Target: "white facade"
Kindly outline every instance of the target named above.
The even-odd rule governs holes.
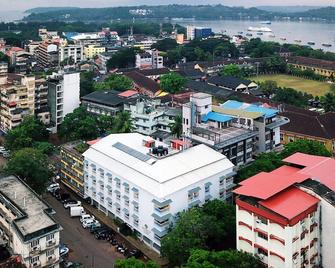
[[[38,196],[14,176],[4,178],[0,179],[1,188],[3,189],[0,195],[0,208],[1,212],[0,223],[1,237],[8,243],[8,247],[12,250],[14,254],[20,255],[22,262],[28,267],[50,267],[59,268],[59,254],[60,226],[47,214],[46,210],[48,206],[40,200]]]
[[[59,62],[61,62],[63,61],[71,58],[74,62],[74,63],[78,63],[84,60],[84,57],[83,46],[79,45],[67,45],[63,46],[60,46],[59,49],[58,54],[59,52]]]
[[[187,27],[187,40],[194,40],[195,36],[195,26],[189,25]]]
[[[293,226],[282,226],[267,218],[259,216],[253,212],[242,209],[237,204],[236,209],[237,250],[239,250],[258,255],[263,263],[269,267],[278,268],[288,268],[313,267],[319,262],[317,257],[313,263],[309,261],[314,255],[319,256],[320,240],[319,228],[311,226],[320,220],[320,208],[315,212],[310,214]],[[305,254],[300,253],[302,248],[308,248]],[[266,250],[267,254],[262,251],[262,248]]]
[[[99,141],[83,154],[85,158],[84,170],[85,190],[85,195],[91,197],[95,205],[107,215],[121,220],[129,225],[145,243],[157,251],[160,251],[160,240],[167,232],[169,225],[173,221],[173,217],[176,213],[197,205],[201,205],[208,200],[216,198],[226,199],[231,196],[231,190],[234,185],[232,180],[234,166],[226,157],[204,145],[193,147],[180,152],[168,147],[169,153],[165,158],[150,153],[152,149],[147,147],[148,143],[152,144],[153,140],[146,136],[135,133],[130,134],[113,134]],[[156,141],[156,145],[169,146]]]
[[[156,69],[163,68],[164,66],[163,57],[159,55],[159,51],[155,50],[148,50],[144,53],[140,53],[136,54],[136,56],[135,67],[141,69]]]

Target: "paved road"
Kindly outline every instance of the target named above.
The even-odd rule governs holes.
[[[61,242],[67,244],[70,249],[70,253],[68,259],[72,261],[78,261],[82,263],[85,268],[112,268],[116,259],[124,258],[123,255],[119,254],[110,244],[102,240],[96,240],[93,235],[86,230],[82,228],[78,218],[70,218],[68,210],[64,209],[63,205],[48,193],[44,198],[56,212],[54,216],[56,220],[60,223],[64,230],[61,233]]]

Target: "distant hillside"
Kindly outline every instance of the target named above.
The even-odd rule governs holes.
[[[106,21],[118,19],[147,18],[184,18],[207,19],[269,19],[274,15],[270,12],[260,10],[256,8],[231,7],[220,5],[201,5],[197,6],[183,5],[163,5],[161,6],[143,6],[100,8],[84,8],[72,10],[60,10],[28,15],[25,19],[27,21],[50,21],[54,20],[71,21]],[[146,10],[146,12],[142,12],[139,10]]]
[[[48,12],[57,11],[69,10],[80,9],[77,7],[37,7],[39,8],[34,8],[26,10],[24,13],[33,14],[31,13],[36,13],[36,14]]]
[[[310,10],[322,8],[322,6],[257,6],[257,8],[266,11],[271,12],[290,13],[305,12]]]

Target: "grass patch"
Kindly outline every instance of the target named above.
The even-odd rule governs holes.
[[[281,74],[277,74],[273,75],[261,75],[257,77],[252,77],[248,79],[259,82],[263,82],[267,80],[269,80],[276,81],[279,86],[282,87],[292,88],[296,90],[308,93],[313,95],[314,96],[322,96],[329,92],[330,86],[330,84],[323,82],[316,81],[302,78],[289,75]]]

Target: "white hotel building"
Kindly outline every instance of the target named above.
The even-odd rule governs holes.
[[[233,184],[234,166],[225,156],[204,145],[200,145],[183,150],[184,143],[180,141],[172,141],[171,146],[155,141],[149,137],[136,133],[129,134],[113,134],[99,141],[93,145],[83,154],[85,158],[84,170],[85,188],[85,194],[92,198],[92,202],[102,211],[112,218],[116,218],[128,224],[144,242],[157,251],[160,251],[160,241],[165,234],[176,213],[204,203],[211,199],[220,198],[224,200],[231,197]],[[155,155],[157,148],[159,153]]]

